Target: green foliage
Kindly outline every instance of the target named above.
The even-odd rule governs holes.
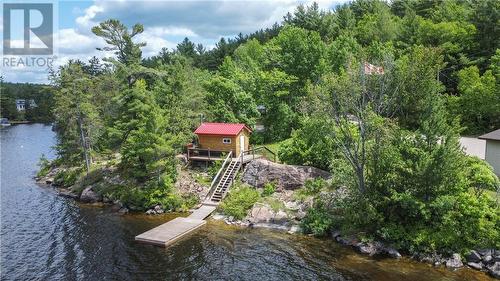
[[[121,186],[107,187],[101,190],[102,194],[110,198],[120,200],[124,205],[133,210],[146,210],[159,204],[165,211],[178,211],[185,212],[197,204],[199,200],[195,195],[179,195],[178,193],[174,192],[172,183],[165,180],[159,183],[155,182],[149,182],[146,186],[141,188],[128,186]]]
[[[75,183],[75,186],[71,189],[74,190],[79,190],[84,191],[82,190],[89,186],[101,183],[105,175],[105,171],[100,168],[96,168],[92,170],[87,174],[84,174],[80,175],[80,176]]]
[[[223,213],[229,216],[232,216],[236,219],[242,219],[247,215],[247,211],[257,202],[260,197],[258,191],[254,189],[249,187],[244,186],[237,188],[233,188],[229,194],[224,200],[220,206]]]
[[[318,201],[314,207],[308,210],[307,214],[301,221],[301,227],[305,233],[311,233],[318,236],[322,236],[326,235],[333,225],[332,217],[328,209],[324,205],[321,201]]]
[[[59,157],[64,160],[66,164],[70,164],[81,165],[85,158],[85,153],[88,156],[92,154],[92,148],[90,144],[96,143],[98,138],[102,130],[102,123],[93,100],[93,84],[90,76],[85,73],[81,65],[76,62],[71,62],[61,68],[58,75],[53,75],[52,80],[57,86],[54,93],[55,105],[54,112],[55,118],[55,122],[54,126],[58,134],[57,143],[57,152]]]
[[[133,177],[142,182],[155,178],[159,179],[166,171],[171,178],[175,178],[175,166],[173,144],[176,138],[166,132],[166,121],[163,117],[163,110],[156,105],[148,92],[144,81],[140,80],[135,83],[134,88],[129,90],[129,95],[125,96],[126,101],[123,105],[124,110],[130,118],[123,118],[117,124],[118,129],[123,132],[125,139],[121,148],[122,156],[121,166]]]
[[[285,205],[283,201],[279,199],[273,197],[269,197],[262,197],[257,201],[259,202],[269,206],[274,212],[277,212],[281,210],[286,210]]]
[[[256,108],[256,104],[251,95],[244,91],[241,86],[230,80],[224,77],[219,76],[215,76],[206,84],[205,88],[207,91],[206,101],[214,121],[221,122],[229,122],[244,123],[250,125],[255,124],[255,119],[259,114]]]
[[[394,104],[397,108],[392,110],[396,112],[400,126],[407,128],[414,129],[418,128],[421,124],[423,116],[426,112],[426,107],[430,99],[434,99],[443,89],[441,83],[436,79],[436,75],[442,65],[442,58],[440,54],[437,50],[420,47],[413,47],[408,55],[402,57],[396,62],[395,77],[395,81],[400,89],[397,98],[399,102]]]
[[[47,175],[50,170],[52,166],[50,161],[48,160],[44,154],[42,154],[38,162],[39,171],[37,173],[37,177],[43,177]]]
[[[194,177],[197,183],[204,186],[210,186],[211,182],[211,178],[206,176],[204,176],[201,174],[196,174]]]
[[[218,161],[213,161],[213,163],[210,163],[210,164],[208,168],[208,173],[212,179],[216,176],[218,172],[221,168],[224,161],[222,160],[216,160]],[[225,158],[227,156],[223,155],[222,154],[221,158]]]
[[[70,169],[64,169],[57,173],[54,178],[54,184],[57,185],[64,187],[69,187],[75,184],[79,178],[82,174],[83,170],[82,168],[72,168]]]
[[[479,196],[485,191],[489,190],[492,191],[496,191],[500,186],[500,182],[498,178],[495,174],[492,167],[486,162],[477,157],[467,156],[466,169],[467,167],[466,177],[468,181],[468,185],[474,190],[475,194]]]
[[[309,179],[305,181],[304,186],[305,190],[310,194],[315,194],[313,195],[319,194],[319,192],[327,186],[327,184],[325,180],[321,178],[317,178],[313,179]]]
[[[271,195],[276,191],[276,187],[274,183],[266,183],[263,187],[263,191],[261,195],[264,197],[270,196]]]
[[[144,31],[144,27],[140,24],[135,24],[129,32],[128,28],[118,20],[114,19],[109,19],[92,28],[92,32],[96,35],[103,38],[109,46],[101,49],[105,51],[114,51],[120,62],[126,65],[130,65],[139,63],[142,55],[142,52],[140,48],[146,45],[146,43],[139,43],[137,44],[132,41],[132,38],[140,34]]]
[[[352,60],[360,57],[362,52],[362,48],[360,44],[356,40],[354,37],[347,35],[341,35],[333,41],[328,47],[328,61],[332,68],[333,72],[338,72],[344,69],[348,64]]]
[[[476,66],[472,66],[459,71],[458,76],[459,81],[458,88],[461,95],[459,96],[455,106],[451,108],[453,114],[461,117],[463,125],[466,127],[466,133],[474,134],[492,131],[500,126],[500,92],[499,88],[500,82],[500,77],[495,77],[492,70],[488,70],[481,76],[479,70]]]
[[[332,126],[327,120],[313,117],[311,118],[306,118],[302,120],[302,127],[293,132],[291,138],[281,143],[278,152],[278,156],[281,161],[288,164],[303,165],[313,166],[325,170],[329,170],[333,159],[335,159],[338,154],[333,140],[324,133],[326,131],[331,130]]]
[[[317,32],[311,31],[296,27],[289,26],[285,26],[280,32],[278,36],[269,43],[268,49],[271,65],[278,65],[281,70],[300,79],[302,83],[308,79],[315,82],[321,75],[326,67],[325,62],[326,50],[325,45]]]

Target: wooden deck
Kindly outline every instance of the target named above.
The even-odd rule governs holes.
[[[135,237],[135,240],[139,242],[165,247],[171,244],[190,233],[206,224],[205,218],[209,216],[216,208],[215,206],[210,206],[202,205],[199,209],[195,210],[189,217],[179,217],[141,234]]]

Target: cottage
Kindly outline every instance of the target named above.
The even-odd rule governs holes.
[[[492,166],[496,175],[500,176],[500,129],[491,132],[483,135],[478,138],[481,139],[486,140],[485,160]]]
[[[252,130],[244,124],[232,123],[202,123],[194,132],[198,138],[197,143],[188,148],[188,158],[199,160],[215,160],[220,159],[222,154],[232,151],[234,156],[238,156],[241,152],[249,150],[249,138]]]

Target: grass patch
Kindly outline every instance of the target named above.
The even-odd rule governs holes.
[[[269,206],[274,212],[278,212],[280,210],[284,210],[286,209],[284,204],[285,203],[280,200],[272,197],[265,197],[258,201],[261,202],[261,203],[269,205]]]

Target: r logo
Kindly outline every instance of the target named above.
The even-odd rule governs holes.
[[[49,3],[3,3],[3,31],[4,35],[3,42],[3,55],[53,55],[53,4]]]

